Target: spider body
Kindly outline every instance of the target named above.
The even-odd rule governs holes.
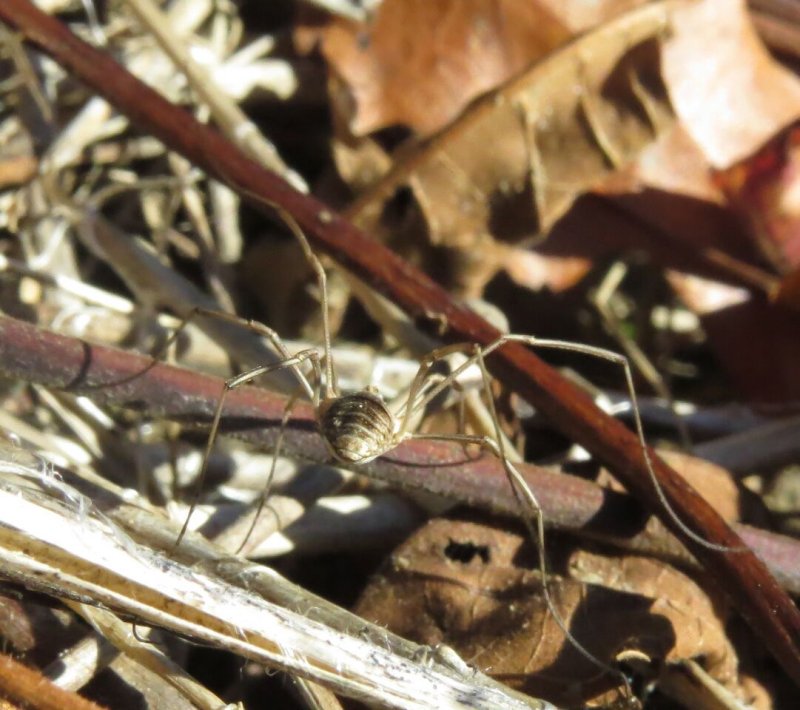
[[[320,432],[334,458],[341,463],[360,464],[369,462],[393,448],[397,442],[397,422],[380,395],[368,389],[359,392],[328,398],[320,403],[318,412]]]

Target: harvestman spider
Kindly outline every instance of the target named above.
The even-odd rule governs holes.
[[[217,436],[227,393],[263,375],[281,368],[291,368],[315,410],[320,433],[334,462],[357,467],[388,453],[401,443],[411,439],[448,440],[487,449],[500,460],[521,510],[523,520],[538,552],[542,591],[548,609],[566,637],[581,654],[606,672],[623,675],[596,658],[576,640],[556,609],[548,588],[542,510],[535,495],[508,456],[491,392],[491,378],[485,363],[486,357],[510,341],[536,347],[570,351],[604,359],[623,368],[642,454],[660,500],[677,525],[690,537],[705,546],[726,551],[731,549],[709,543],[687,528],[670,506],[656,478],[645,439],[628,358],[617,353],[588,345],[515,334],[504,335],[485,346],[469,343],[452,344],[436,348],[423,357],[403,403],[393,411],[373,386],[354,393],[342,394],[338,388],[332,357],[325,271],[302,230],[291,215],[275,204],[259,199],[275,210],[294,234],[316,276],[321,296],[323,339],[323,353],[312,347],[293,354],[289,353],[277,332],[263,324],[226,313],[196,308],[183,321],[164,345],[164,351],[192,318],[198,315],[225,319],[237,323],[269,339],[282,358],[279,362],[256,367],[227,380],[215,408],[196,488],[195,498],[175,544],[180,546],[197,503],[211,452]],[[461,374],[474,364],[479,367],[494,436],[463,434],[417,434],[410,430],[414,416],[446,389],[454,385]],[[466,359],[434,385],[425,388],[433,366],[451,353],[467,353]],[[238,551],[243,548],[267,499],[281,442],[279,436],[266,488],[260,498],[250,529]],[[299,366],[308,360],[314,375],[310,381]],[[282,422],[281,435],[294,401],[294,397],[289,399]]]

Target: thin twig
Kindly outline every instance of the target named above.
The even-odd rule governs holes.
[[[102,710],[102,706],[83,698],[75,693],[60,688],[37,670],[21,663],[4,654],[0,654],[0,695],[5,701],[27,707],[35,707],[41,710]]]
[[[212,116],[225,133],[251,157],[283,177],[299,190],[307,193],[308,189],[302,178],[285,164],[274,145],[264,136],[233,100],[217,87],[209,72],[198,66],[183,43],[183,37],[176,38],[169,17],[151,0],[127,0],[127,4],[141,22],[156,39],[161,47],[176,65],[187,77],[194,89],[211,110]]]

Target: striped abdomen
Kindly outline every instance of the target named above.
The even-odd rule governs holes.
[[[319,409],[320,423],[320,431],[335,459],[341,462],[355,464],[366,463],[383,454],[393,447],[395,420],[380,397],[368,391],[353,393],[322,402]]]

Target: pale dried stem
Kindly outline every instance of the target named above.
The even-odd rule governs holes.
[[[92,501],[69,484],[87,485],[64,470],[57,478],[40,459],[20,449],[3,447],[0,483],[0,535],[5,579],[45,593],[114,610],[147,625],[158,626],[205,643],[230,650],[254,661],[319,682],[349,697],[394,708],[466,707],[551,708],[550,704],[520,696],[474,671],[442,665],[435,656],[422,663],[418,659],[426,656],[419,648],[295,587],[270,570],[226,556],[204,541],[189,535],[176,560],[136,541],[98,511]],[[175,532],[161,519],[118,500],[110,514],[141,532],[144,527],[136,518],[152,519],[149,529],[171,546]],[[123,639],[124,627],[100,611],[104,626],[114,625],[116,640],[146,666],[168,673],[171,662],[156,651]],[[216,706],[206,691],[181,674],[173,680],[200,707]],[[108,493],[94,491],[99,500],[108,500]]]

